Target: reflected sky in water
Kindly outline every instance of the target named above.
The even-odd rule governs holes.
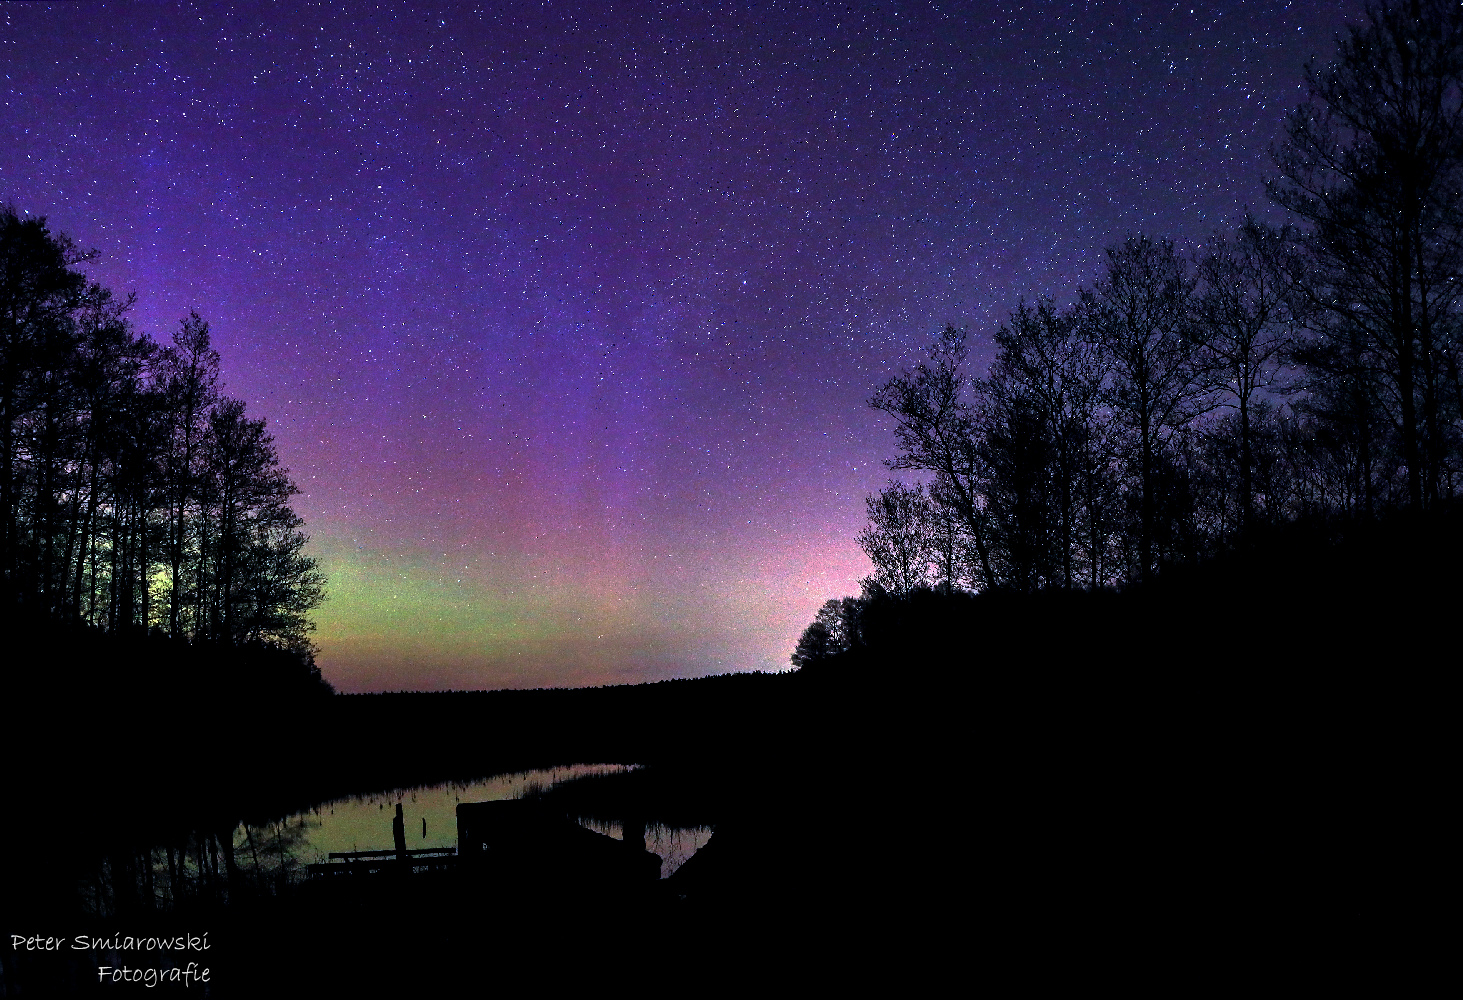
[[[301,862],[327,862],[329,853],[388,850],[394,849],[392,823],[397,802],[403,804],[407,849],[457,847],[456,804],[511,799],[579,777],[632,770],[630,766],[615,764],[579,764],[500,775],[469,782],[455,782],[403,789],[327,802],[309,811],[289,817],[286,823],[293,826],[303,820],[308,828],[298,853]]]
[[[713,830],[709,827],[671,828],[656,824],[649,824],[644,828],[645,848],[661,858],[660,878],[667,878],[698,850],[710,840]],[[623,828],[621,822],[580,819],[581,825],[617,840],[623,840]]]

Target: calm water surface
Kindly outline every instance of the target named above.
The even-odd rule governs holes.
[[[301,863],[326,862],[330,853],[390,850],[394,848],[392,824],[397,802],[402,805],[408,849],[457,847],[456,811],[457,804],[512,799],[584,776],[622,772],[633,768],[614,764],[581,764],[570,766],[500,775],[471,782],[421,786],[333,801],[287,818],[282,825],[295,832],[294,855]],[[662,858],[661,878],[668,876],[711,838],[711,829],[703,827],[680,829],[651,825],[646,827],[646,848]],[[624,838],[620,823],[585,820],[583,826],[619,840]],[[238,848],[246,850],[247,831],[241,827],[235,837]]]
[[[169,843],[111,851],[75,873],[83,911],[98,916],[112,916],[126,907],[165,910],[193,900],[223,900],[237,877],[248,891],[280,894],[306,877],[306,864],[327,861],[330,853],[394,850],[393,825],[396,804],[402,804],[408,849],[457,847],[456,808],[457,804],[517,798],[575,778],[632,770],[624,765],[582,764],[548,769],[503,774],[474,781],[421,786],[331,801],[280,820],[237,825],[232,831],[189,831]],[[646,848],[662,857],[661,878],[667,877],[711,838],[710,828],[670,828],[650,824],[645,831]],[[584,827],[623,840],[620,823],[580,819]],[[234,868],[229,872],[230,846]]]

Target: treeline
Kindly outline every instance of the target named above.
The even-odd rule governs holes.
[[[1463,470],[1463,142],[1463,10],[1435,2],[1368,8],[1365,24],[1348,30],[1331,65],[1306,68],[1309,98],[1288,116],[1269,193],[1291,221],[1275,228],[1253,218],[1189,256],[1168,241],[1137,235],[1107,249],[1105,275],[1066,307],[1047,300],[1020,304],[994,337],[995,357],[982,377],[971,371],[966,334],[947,327],[921,363],[879,386],[869,404],[894,418],[899,451],[888,467],[920,473],[919,482],[895,482],[868,502],[869,523],[858,540],[875,565],[864,595],[934,589],[975,591],[1119,588],[1151,579],[1166,567],[1197,563],[1297,519],[1363,521],[1400,513],[1413,517],[1441,510],[1458,494]],[[800,663],[836,634],[848,609],[831,601],[793,659]]]
[[[243,402],[221,395],[218,353],[211,346],[208,325],[195,313],[184,319],[167,347],[134,330],[126,317],[134,297],[119,298],[76,269],[89,258],[67,236],[50,233],[44,218],[25,218],[9,207],[0,208],[0,614],[31,626],[42,621],[84,626],[114,634],[159,632],[173,638],[235,647],[262,643],[291,651],[311,664],[309,612],[323,600],[324,576],[304,550],[307,539],[289,502],[297,490],[282,467],[264,420],[248,417]]]

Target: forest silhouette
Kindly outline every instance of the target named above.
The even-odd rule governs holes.
[[[76,246],[11,208],[0,213],[0,601],[10,650],[1,682],[9,807],[0,831],[3,927],[123,920],[129,928],[212,927],[221,994],[254,995],[278,981],[365,992],[478,976],[488,960],[532,970],[543,985],[571,978],[691,986],[797,966],[819,980],[921,975],[1146,976],[1177,963],[1214,981],[1280,960],[1331,956],[1377,936],[1435,879],[1456,611],[1463,551],[1463,313],[1463,12],[1440,2],[1371,7],[1329,64],[1307,68],[1309,100],[1289,116],[1270,193],[1291,222],[1274,228],[1252,218],[1190,258],[1166,240],[1136,235],[1108,248],[1106,273],[1069,304],[1021,303],[998,333],[989,370],[972,373],[967,335],[947,328],[921,363],[874,387],[870,404],[894,419],[898,451],[888,465],[918,475],[871,498],[860,543],[875,567],[859,595],[830,600],[803,634],[786,675],[746,674],[601,689],[335,695],[314,666],[308,614],[325,595],[265,426],[222,395],[206,323],[190,315],[167,348],[129,329],[125,302],[83,279]],[[551,868],[300,884],[283,816],[334,797],[574,762],[638,763],[641,770],[575,781],[522,804],[556,838],[576,818],[716,828],[710,842],[667,880],[569,877]],[[89,958],[10,952],[0,964],[4,990],[60,982],[91,990]]]
[[[44,218],[22,217],[13,206],[0,209],[0,350],[0,612],[8,622],[81,624],[113,635],[160,632],[171,637],[236,646],[261,643],[294,651],[307,668],[312,665],[308,613],[323,600],[324,577],[304,550],[303,522],[288,505],[297,489],[281,466],[264,420],[247,417],[243,403],[220,394],[220,357],[211,345],[208,324],[194,312],[184,319],[166,348],[133,330],[126,316],[136,296],[119,298],[76,269],[91,257],[65,235],[51,233]]]
[[[1289,220],[1277,228],[1249,214],[1233,234],[1219,234],[1187,257],[1172,241],[1137,234],[1106,248],[1104,275],[1065,306],[1046,299],[1020,304],[993,337],[994,355],[984,375],[973,370],[968,333],[949,326],[936,337],[923,360],[877,387],[868,404],[893,418],[898,451],[885,465],[918,475],[866,499],[869,521],[858,542],[875,566],[860,595],[828,601],[803,636],[792,662],[807,666],[858,646],[861,616],[880,613],[890,595],[1127,590],[1166,575],[1188,580],[1202,566],[1260,565],[1303,537],[1312,540],[1306,558],[1335,561],[1312,542],[1375,538],[1378,523],[1391,524],[1411,577],[1447,584],[1451,566],[1428,532],[1449,532],[1463,467],[1463,336],[1458,297],[1463,256],[1463,108],[1458,14],[1444,4],[1369,6],[1365,24],[1347,29],[1333,62],[1305,67],[1309,98],[1288,115],[1268,194]],[[1242,633],[1276,628],[1263,616],[1244,615]]]

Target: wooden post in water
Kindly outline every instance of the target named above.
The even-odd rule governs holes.
[[[403,812],[401,803],[397,803],[393,826],[394,845],[398,862],[402,867],[404,873],[406,870],[405,866],[408,861]]]

